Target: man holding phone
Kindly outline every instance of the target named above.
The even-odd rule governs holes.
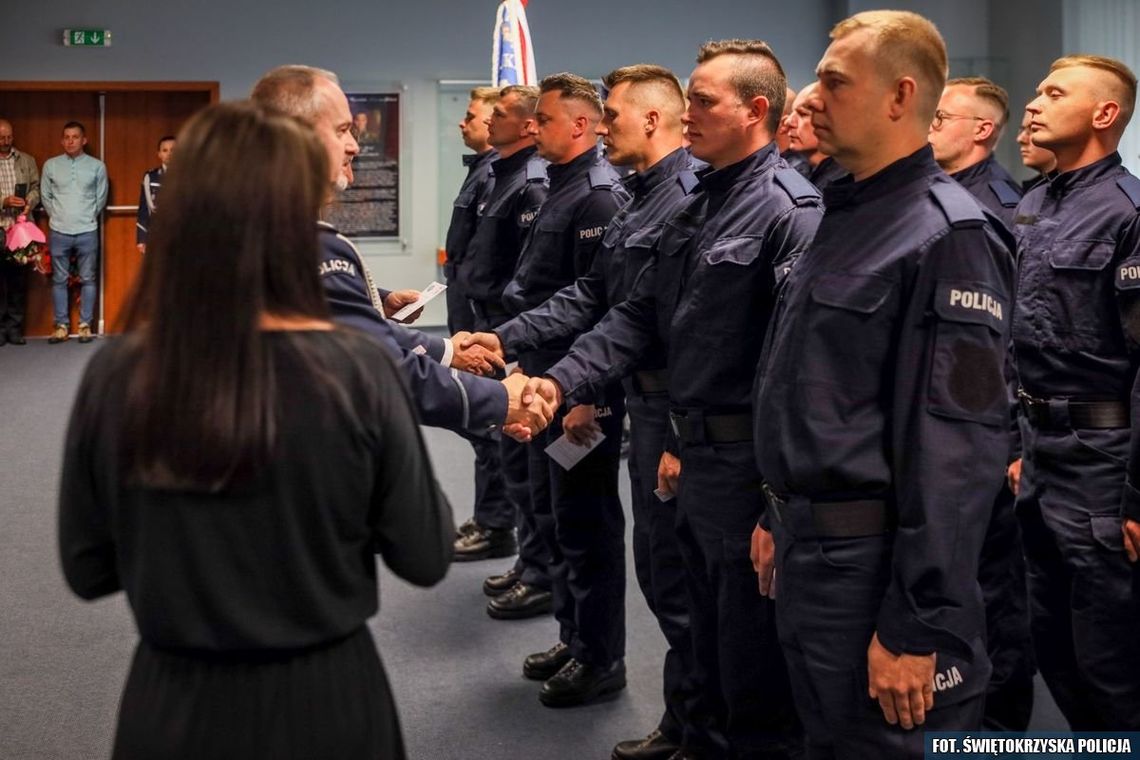
[[[33,157],[15,149],[12,124],[6,120],[0,118],[0,231],[6,232],[22,213],[30,216],[40,200],[38,168]],[[27,287],[27,267],[10,262],[6,256],[0,256],[0,344],[25,345],[24,327]]]

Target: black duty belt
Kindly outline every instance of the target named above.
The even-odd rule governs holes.
[[[636,391],[641,394],[655,394],[666,393],[668,389],[668,378],[666,370],[654,370],[652,371],[638,371],[633,374],[633,384]]]
[[[1035,428],[1048,430],[1091,429],[1109,429],[1126,428],[1130,426],[1130,418],[1128,406],[1124,403],[1116,401],[1086,401],[1070,399],[1042,399],[1031,396],[1023,389],[1019,389],[1018,398],[1025,417]]]
[[[671,428],[679,444],[683,446],[708,444],[745,442],[753,440],[752,417],[750,413],[724,414],[710,414],[698,409],[671,410],[669,414]]]
[[[765,483],[762,490],[771,515],[797,539],[823,538],[850,538],[876,536],[893,531],[896,522],[894,513],[884,500],[856,500],[836,502],[813,501],[804,497],[778,495]]]
[[[469,300],[472,311],[477,318],[487,321],[497,318],[512,317],[513,315],[505,308],[501,304],[497,304],[492,302]]]

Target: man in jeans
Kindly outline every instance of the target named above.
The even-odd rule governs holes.
[[[78,336],[81,343],[93,341],[91,326],[96,289],[95,278],[98,254],[98,217],[107,201],[108,185],[105,163],[83,152],[88,140],[82,123],[71,121],[64,126],[61,143],[65,154],[49,159],[44,165],[41,182],[41,200],[50,217],[50,247],[53,265],[53,282],[52,295],[55,326],[49,342],[58,343],[69,339],[68,281],[70,255],[76,256],[81,284]]]

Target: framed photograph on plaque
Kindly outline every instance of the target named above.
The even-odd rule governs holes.
[[[353,129],[361,150],[353,164],[353,184],[340,195],[327,214],[328,221],[343,234],[352,238],[400,238],[400,166],[400,93],[346,93],[353,116]]]

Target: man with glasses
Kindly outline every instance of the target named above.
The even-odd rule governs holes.
[[[930,127],[929,140],[934,150],[935,159],[941,167],[1003,221],[1007,228],[1011,228],[1015,210],[1021,196],[1020,187],[1005,168],[995,160],[993,153],[1008,118],[1008,95],[1004,89],[984,77],[950,78],[943,92]]]
[[[1004,475],[993,479],[1002,483],[994,503],[981,556],[979,576],[986,608],[987,648],[994,667],[987,693],[984,727],[993,730],[1025,731],[1032,713],[1034,668],[1029,632],[1027,598],[1020,534],[1013,509],[1014,494],[1004,483]],[[976,77],[950,79],[943,91],[928,135],[936,162],[1010,229],[1022,190],[1009,173],[995,160],[993,152],[1008,117],[1008,96],[1005,90],[986,78]]]

